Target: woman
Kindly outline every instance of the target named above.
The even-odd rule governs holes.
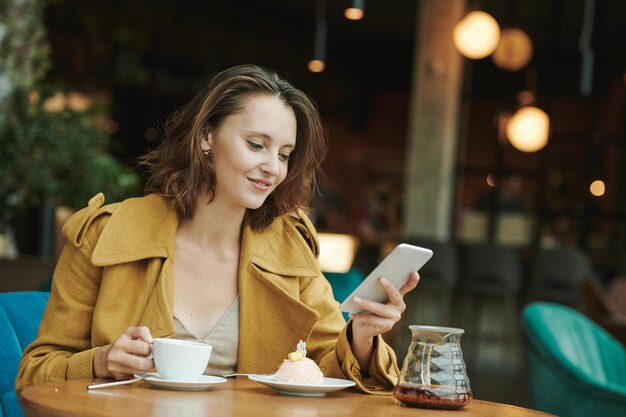
[[[140,160],[150,173],[145,196],[106,206],[101,193],[64,225],[64,234],[68,240],[55,271],[50,299],[36,340],[24,351],[16,383],[17,392],[28,385],[58,379],[102,377],[125,379],[153,368],[149,345],[156,336],[191,339],[215,345],[207,373],[239,372],[272,373],[300,339],[307,341],[309,356],[318,363],[326,376],[352,379],[366,392],[390,392],[398,372],[394,353],[379,337],[397,322],[404,307],[402,296],[416,286],[418,277],[415,272],[400,290],[381,280],[390,300],[386,305],[358,299],[361,306],[372,314],[356,314],[347,325],[317,264],[318,242],[313,227],[303,212],[315,188],[316,176],[326,149],[324,133],[316,107],[304,94],[272,71],[246,64],[223,71],[184,108],[169,118],[163,144]]]

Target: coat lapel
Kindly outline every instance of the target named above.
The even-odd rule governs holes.
[[[239,289],[241,294],[238,368],[239,372],[273,373],[290,351],[294,350],[298,341],[307,339],[318,318],[318,314],[299,300],[300,296],[300,278],[314,278],[320,274],[316,259],[306,242],[292,221],[282,218],[276,220],[270,227],[262,232],[252,232],[248,226],[244,228],[241,248]]]
[[[138,324],[148,327],[151,331],[153,337],[168,337],[175,333],[175,327],[173,321],[174,292],[173,277],[173,262],[171,258],[168,258],[163,261],[161,271],[159,276],[152,287],[147,303],[140,320]]]
[[[106,211],[106,206],[100,209],[111,215],[106,226],[103,230],[92,253],[93,265],[105,267],[105,274],[113,274],[120,269],[116,266],[128,265],[127,271],[132,269],[133,265],[143,272],[126,276],[125,288],[135,295],[130,302],[135,302],[137,307],[144,305],[144,310],[138,312],[139,321],[137,325],[147,326],[155,337],[171,336],[175,330],[173,322],[173,260],[175,249],[175,241],[178,217],[175,211],[158,195],[152,194],[145,197],[130,199],[118,204],[112,211]],[[94,212],[93,217],[97,216],[99,212]]]

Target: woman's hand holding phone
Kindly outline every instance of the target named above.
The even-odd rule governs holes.
[[[384,277],[379,277],[379,283],[387,295],[389,301],[384,304],[361,298],[362,297],[354,297],[352,301],[366,311],[362,313],[355,313],[349,314],[353,321],[352,328],[354,338],[371,338],[377,335],[390,331],[393,326],[400,320],[402,314],[406,308],[403,298],[405,295],[416,287],[419,281],[419,274],[416,272],[412,272],[404,284],[399,290],[388,280]]]
[[[388,299],[387,303],[379,303],[356,296],[351,300],[364,311],[363,312],[350,314],[352,321],[352,350],[360,365],[362,372],[368,369],[370,359],[373,352],[373,338],[378,335],[389,331],[400,319],[406,307],[403,299],[405,295],[416,287],[419,281],[419,274],[416,272],[412,272],[405,283],[398,289],[390,281],[383,277],[378,278],[379,283],[387,295]]]

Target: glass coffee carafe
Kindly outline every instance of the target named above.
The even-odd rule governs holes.
[[[450,409],[462,408],[470,402],[472,395],[460,344],[460,339],[465,330],[457,328],[414,325],[409,326],[412,333],[412,341],[403,365],[398,383],[394,389],[393,394],[396,399],[409,406],[429,408]]]

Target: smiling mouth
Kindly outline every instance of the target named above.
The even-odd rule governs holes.
[[[248,178],[249,180],[257,186],[264,189],[269,189],[272,185],[272,183],[268,181],[264,180],[263,180]]]

